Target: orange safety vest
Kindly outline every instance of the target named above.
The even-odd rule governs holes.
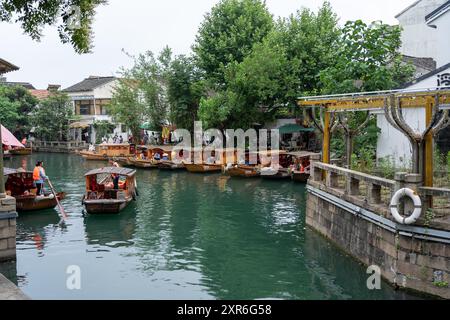
[[[35,167],[33,171],[33,180],[36,181],[41,180],[40,173],[40,169],[39,167]]]

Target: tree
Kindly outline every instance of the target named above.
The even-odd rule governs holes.
[[[170,106],[169,117],[170,121],[175,124],[178,128],[182,128],[192,130],[196,119],[201,96],[202,96],[204,83],[201,79],[199,71],[194,63],[193,58],[181,55],[174,58],[170,65],[170,69],[167,75],[167,82],[168,88],[167,93]]]
[[[320,71],[332,65],[332,51],[339,37],[340,33],[337,23],[337,16],[326,1],[317,13],[304,9],[297,11],[296,15],[292,15],[287,19],[280,19],[262,42],[255,43],[250,53],[240,62],[235,61],[228,64],[225,70],[224,77],[226,86],[221,92],[213,91],[210,96],[202,99],[199,112],[199,117],[210,126],[216,127],[222,125],[243,128],[250,128],[256,123],[262,123],[272,120],[276,114],[284,110],[294,110],[296,106],[296,101],[299,95],[318,91],[320,87]]]
[[[41,140],[58,141],[62,141],[66,140],[69,128],[69,122],[73,115],[72,104],[70,99],[66,94],[58,92],[51,95],[46,99],[41,101],[34,111],[31,116],[31,123],[36,129],[35,133]]]
[[[115,121],[126,124],[130,129],[137,143],[140,135],[140,129],[144,122],[149,122],[151,127],[157,130],[161,130],[161,127],[166,124],[168,115],[169,105],[167,94],[167,76],[171,61],[171,50],[166,47],[156,59],[151,51],[149,51],[136,57],[132,68],[122,70],[122,78],[115,90],[109,110]]]
[[[393,89],[410,80],[413,74],[413,67],[403,64],[399,52],[401,31],[400,27],[383,24],[379,22],[374,22],[370,26],[359,20],[347,22],[342,31],[342,35],[334,50],[333,60],[334,64],[320,72],[320,79],[323,85],[322,94],[333,94],[368,91],[388,90]],[[347,165],[350,166],[354,140],[356,140],[356,154],[364,150],[369,150],[374,154],[375,152],[379,129],[377,128],[375,119],[370,119],[368,114],[364,112],[351,112],[339,117],[343,135],[346,141],[347,157]],[[335,139],[341,139],[338,135]],[[334,141],[334,145],[339,144]]]
[[[29,121],[29,115],[36,105],[38,100],[32,96],[28,91],[28,90],[21,86],[15,86],[13,87],[0,85],[0,122],[17,136],[22,137],[26,135],[29,131],[31,129]]]
[[[272,29],[273,23],[272,17],[263,1],[257,0],[222,0],[217,4],[205,18],[196,37],[196,41],[193,47],[196,57],[198,66],[203,70],[207,79],[211,79],[213,84],[223,86],[225,79],[225,69],[229,63],[236,62],[241,62],[251,51],[254,44],[260,42],[269,32]]]
[[[92,25],[95,14],[95,9],[100,5],[106,3],[106,0],[36,0],[27,1],[6,0],[0,0],[0,21],[9,22],[13,21],[21,24],[23,31],[35,40],[40,40],[42,36],[42,29],[46,26],[56,25],[59,20],[58,30],[59,36],[63,43],[71,43],[77,53],[88,53],[92,47]]]

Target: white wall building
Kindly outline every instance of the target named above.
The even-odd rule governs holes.
[[[114,77],[102,77],[92,76],[64,90],[71,98],[73,102],[74,115],[81,120],[71,123],[71,131],[72,139],[80,141],[85,141],[89,143],[96,143],[96,132],[93,125],[97,121],[106,121],[113,123],[111,116],[108,113],[107,106],[111,101],[115,87],[118,83],[118,79]],[[115,124],[114,134],[121,135],[126,142],[128,139],[128,131],[125,126],[119,124]]]
[[[395,164],[400,167],[410,166],[412,154],[412,147],[405,135],[390,125],[385,118],[384,113],[377,114],[377,124],[381,131],[378,141],[377,150],[377,159],[390,157]],[[430,89],[435,89],[450,88],[450,63],[432,72],[417,79],[405,86],[404,91],[410,91],[421,90],[425,88]],[[419,109],[404,109],[403,114],[408,124],[414,129],[420,131],[425,131],[425,111],[423,107]]]
[[[438,52],[438,36],[435,30],[431,28],[426,24],[425,17],[433,11],[445,3],[448,0],[420,0],[415,2],[400,13],[396,17],[403,30],[401,39],[402,41],[401,53],[408,56],[417,57],[431,57],[436,60]]]
[[[425,17],[427,25],[435,34],[436,39],[437,43],[437,50],[435,58],[438,67],[442,66],[450,62],[450,1],[448,1],[441,6],[430,13]]]

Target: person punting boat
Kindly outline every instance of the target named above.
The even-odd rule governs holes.
[[[113,214],[118,213],[128,206],[131,201],[135,200],[137,195],[136,180],[135,176],[136,172],[135,170],[128,168],[106,167],[104,168],[94,169],[85,174],[86,180],[86,191],[83,197],[82,202],[85,207],[87,212],[91,214]]]
[[[35,181],[41,182],[45,182],[44,178],[45,172],[41,175],[40,169],[42,165],[40,161],[40,166],[32,172],[26,170],[23,166],[17,170],[8,168],[4,168],[5,184],[5,189],[8,194],[16,199],[16,207],[19,212],[35,211],[55,208],[59,204],[54,194],[45,190],[43,183],[36,184]],[[66,197],[64,192],[55,193],[59,200],[62,200]]]

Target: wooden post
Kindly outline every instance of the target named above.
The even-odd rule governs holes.
[[[327,109],[325,109],[324,120],[323,135],[323,139],[322,158],[323,156],[322,162],[326,164],[330,164],[330,142],[331,138],[330,125],[330,114]]]
[[[434,154],[433,149],[433,133],[430,131],[425,138],[425,147],[423,159],[424,177],[424,187],[433,187],[433,158]],[[431,124],[433,112],[434,102],[432,98],[427,98],[427,101],[425,109],[426,113],[425,118],[426,116],[426,128]]]

